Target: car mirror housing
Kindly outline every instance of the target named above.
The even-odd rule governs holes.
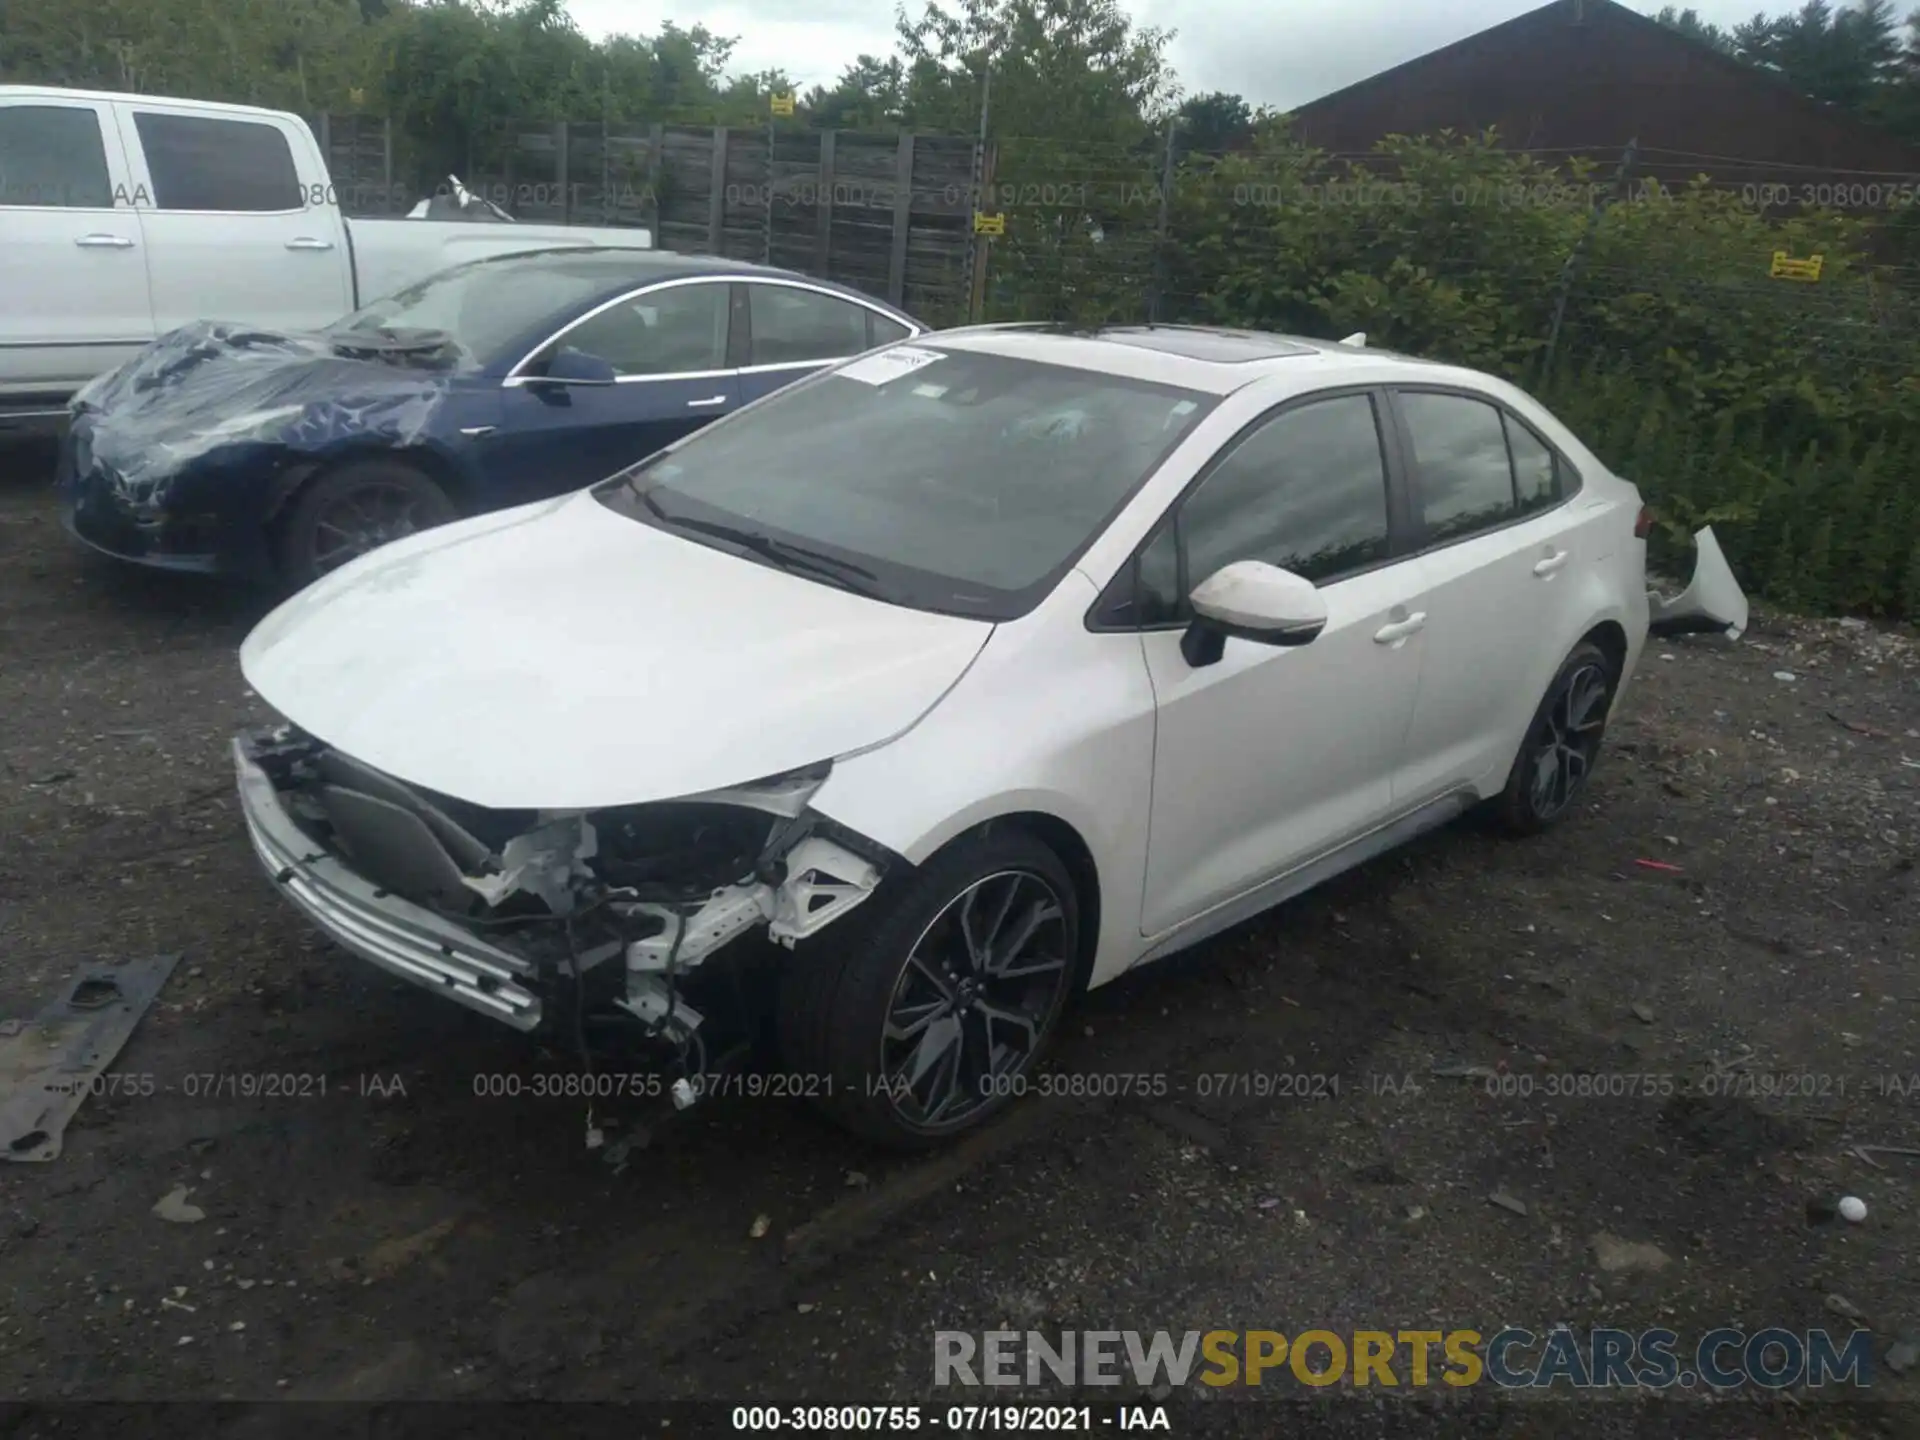
[[[1324,599],[1313,582],[1283,568],[1255,560],[1243,560],[1221,567],[1193,590],[1190,597],[1195,618],[1182,641],[1183,656],[1196,668],[1217,662],[1229,637],[1275,646],[1297,646],[1309,643],[1323,631],[1329,618]]]
[[[550,383],[568,385],[614,385],[618,377],[613,365],[600,356],[569,346],[563,346],[553,357],[541,379]]]

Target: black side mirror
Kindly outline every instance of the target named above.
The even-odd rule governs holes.
[[[570,346],[562,346],[548,363],[544,372],[536,377],[529,377],[529,383],[544,387],[609,386],[617,383],[618,375],[613,366],[602,357]]]

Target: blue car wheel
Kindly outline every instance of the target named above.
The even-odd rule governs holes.
[[[278,559],[281,575],[291,588],[301,588],[349,561],[390,542],[449,521],[458,511],[444,489],[420,470],[402,461],[374,459],[350,463],[316,478],[299,495],[280,530]]]

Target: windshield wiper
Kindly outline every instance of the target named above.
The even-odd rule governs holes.
[[[758,532],[720,523],[669,515],[648,490],[635,492],[639,500],[653,514],[669,526],[692,531],[736,545],[771,562],[784,571],[809,571],[853,592],[872,598],[881,598],[871,583],[878,579],[874,572],[858,564],[809,547]]]

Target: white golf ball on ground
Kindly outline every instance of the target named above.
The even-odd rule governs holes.
[[[1850,1223],[1859,1223],[1866,1218],[1867,1208],[1863,1200],[1854,1196],[1846,1196],[1839,1201],[1838,1208],[1839,1214]]]

